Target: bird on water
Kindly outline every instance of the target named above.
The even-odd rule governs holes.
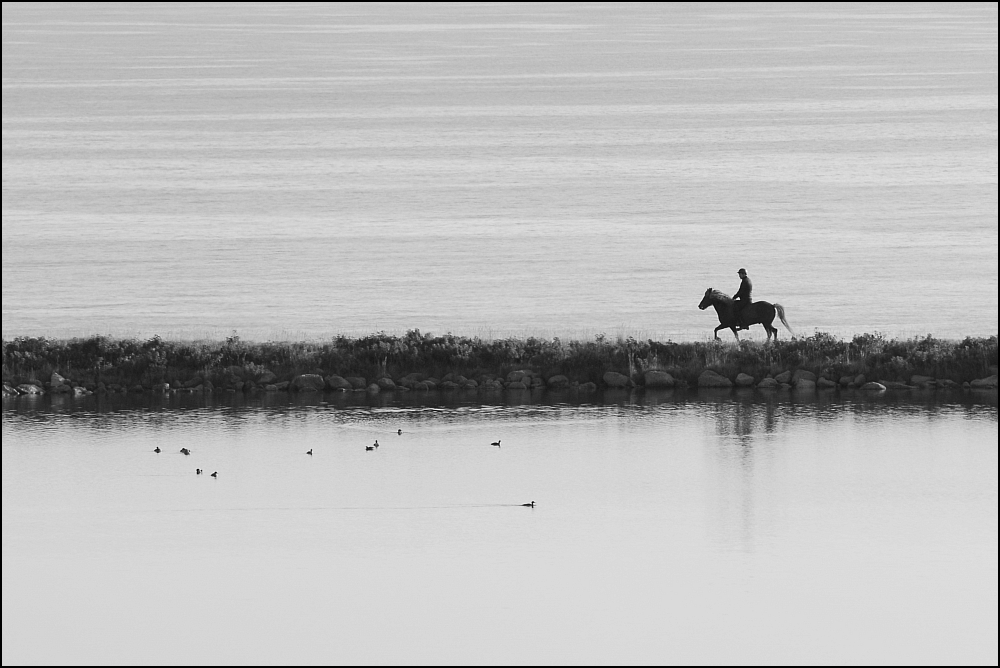
[[[365,446],[365,450],[368,451],[374,451],[375,447],[373,446]]]
[[[180,451],[180,453],[186,455],[190,455],[191,453],[191,451],[189,449],[185,448],[181,448]]]
[[[531,503],[520,504],[524,507],[529,507],[534,508],[535,506],[535,502],[533,501],[529,502]]]
[[[203,472],[203,470],[199,468],[196,468],[196,473],[197,475],[201,475]]]
[[[379,446],[378,440],[376,439],[373,445],[373,447],[377,449]]]
[[[401,428],[397,430],[397,434],[400,435],[403,433]]]
[[[306,453],[308,455],[313,455],[313,449],[309,449]]]
[[[501,447],[501,442],[499,439],[496,441],[491,443],[492,446]]]
[[[158,446],[154,448],[154,453],[160,453],[161,451],[161,450]]]
[[[211,474],[211,477],[216,478],[218,477],[218,472],[216,471]]]

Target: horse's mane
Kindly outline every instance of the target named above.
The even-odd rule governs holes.
[[[733,303],[733,299],[728,295],[719,290],[709,288],[710,292],[712,296],[713,300],[719,301],[723,303],[728,305]]]

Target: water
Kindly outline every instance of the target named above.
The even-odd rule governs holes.
[[[997,663],[997,394],[895,397],[647,392],[643,395],[595,395],[587,402],[540,403],[508,396],[506,405],[382,398],[373,405],[351,396],[170,398],[5,400],[3,419],[3,663],[356,663],[622,663]],[[219,472],[218,479],[194,475],[195,467]]]
[[[956,337],[997,333],[997,5],[834,6],[627,6],[39,6],[3,4],[2,336],[102,334],[186,337],[300,338],[417,328],[435,333],[588,336],[601,332],[690,340],[705,338],[717,322],[695,307],[708,286],[735,292],[737,267],[748,267],[757,298],[782,303],[796,331]]]

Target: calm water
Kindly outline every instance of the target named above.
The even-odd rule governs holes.
[[[997,4],[895,6],[467,6],[29,6],[3,4],[2,336],[109,333],[120,335],[298,337],[416,328],[437,333],[571,335],[624,332],[678,340],[704,338],[717,323],[695,307],[707,286],[736,291],[738,266],[748,267],[759,299],[781,302],[796,330],[956,337],[997,333]]]
[[[707,394],[596,395],[594,403],[410,404],[384,399],[377,405],[310,398],[148,400],[128,402],[6,400],[3,409],[3,662],[350,663],[356,662],[997,663],[997,426],[996,394],[881,399]],[[218,479],[194,475],[195,467],[219,472]],[[377,437],[382,448],[364,451]]]

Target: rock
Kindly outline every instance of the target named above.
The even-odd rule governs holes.
[[[800,380],[807,380],[813,382],[815,388],[815,383],[818,377],[814,373],[804,369],[798,369],[793,374],[790,382],[793,386],[797,386]]]
[[[856,387],[860,388],[866,384],[867,380],[864,374],[858,374],[854,379],[854,383]]]
[[[792,372],[787,370],[778,374],[774,378],[778,384],[786,384],[790,383],[792,376]]]
[[[429,391],[430,387],[426,382],[422,381],[418,381],[413,384],[412,389],[415,391]]]
[[[526,374],[523,370],[519,370],[515,371],[511,371],[507,376],[507,382],[519,382],[523,380]]]
[[[70,392],[73,390],[69,385],[63,384],[51,386],[50,391],[53,394],[65,394]]]
[[[86,396],[91,395],[94,393],[82,386],[75,386],[71,389],[74,396]]]
[[[476,390],[479,386],[477,382],[472,379],[468,379],[461,385],[462,389],[472,390]]]
[[[910,384],[915,386],[924,388],[930,386],[935,386],[935,381],[932,377],[921,375],[913,375],[910,380]]]
[[[325,377],[324,381],[326,388],[335,391],[349,391],[355,389],[352,383],[346,379],[336,374],[332,374]]]
[[[531,389],[539,389],[545,387],[545,381],[541,377],[537,376],[533,376],[531,379]]]
[[[283,381],[278,383],[274,383],[274,385],[278,391],[286,391],[290,385],[290,381]]]
[[[301,374],[294,377],[289,385],[289,390],[299,392],[322,392],[326,384],[322,376],[310,373],[308,374]]]
[[[376,382],[379,387],[381,391],[392,391],[396,389],[396,385],[392,378],[386,377],[381,377]]]
[[[366,391],[370,394],[378,394],[380,391],[380,387],[377,383],[373,382],[367,386]]]
[[[414,371],[413,373],[408,374],[400,379],[400,385],[410,384],[414,384],[425,380],[425,375]]]
[[[525,383],[520,380],[516,381],[506,383],[506,389],[511,390],[525,390],[529,387]]]
[[[205,380],[202,386],[202,392],[210,393],[214,391],[215,387],[211,380]]]
[[[202,384],[202,378],[196,375],[191,379],[183,383],[182,388],[192,388]]]
[[[141,384],[137,383],[131,387],[129,391],[133,393],[141,393],[144,391],[144,387]]]
[[[973,389],[997,389],[998,385],[998,375],[993,375],[986,378],[972,380],[969,386]]]
[[[564,375],[554,375],[549,378],[547,383],[550,388],[557,389],[561,389],[565,388],[569,386],[569,379]]]
[[[870,382],[866,382],[858,387],[863,391],[882,392],[886,390],[886,387],[880,383],[872,381]]]
[[[16,387],[17,391],[22,394],[31,395],[39,395],[44,394],[44,390],[40,387],[36,385],[29,383],[24,383],[26,384],[21,384]]]
[[[735,380],[735,385],[738,387],[753,387],[755,380],[752,376],[744,373],[739,373]]]
[[[68,384],[67,379],[62,376],[56,372],[52,372],[50,379],[50,386],[54,387]]]
[[[577,390],[580,392],[593,392],[597,390],[596,384],[588,381],[589,382],[582,383],[577,386]]]
[[[816,381],[816,386],[820,389],[832,389],[837,387],[839,385],[835,382],[827,378],[821,378]]]
[[[602,379],[606,387],[613,388],[624,388],[628,386],[629,380],[627,376],[613,371],[608,371],[603,375]]]
[[[645,371],[644,378],[644,383],[647,388],[672,388],[677,384],[674,378],[669,372],[655,370]]]
[[[938,388],[947,389],[955,389],[960,387],[959,383],[949,379],[939,379],[935,382]]]
[[[257,383],[263,385],[273,384],[277,377],[274,373],[268,370],[264,370],[256,380]]]
[[[765,378],[760,381],[757,385],[757,389],[765,389],[772,390],[778,388],[779,384],[774,378]]]
[[[349,382],[354,390],[365,390],[368,384],[365,378],[361,377],[347,377],[344,379]]]
[[[813,380],[806,378],[799,378],[796,382],[794,386],[796,390],[804,392],[815,391],[817,386],[817,382]]]
[[[452,382],[456,383],[459,387],[463,386],[468,380],[464,375],[459,374],[452,377]]]
[[[903,382],[880,380],[879,383],[888,389],[901,390],[909,390],[913,389],[912,387]]]
[[[247,383],[241,380],[236,380],[232,386],[232,390],[236,392],[242,392]]]
[[[2,391],[2,395],[4,398],[16,396],[19,394],[16,388],[4,382]]]
[[[854,377],[849,375],[845,375],[840,378],[839,383],[842,387],[847,387],[854,382]]]
[[[710,369],[706,369],[698,378],[698,386],[706,388],[731,388],[733,384],[728,378]]]
[[[440,382],[436,380],[428,378],[422,382],[427,386],[429,390],[436,390]]]

